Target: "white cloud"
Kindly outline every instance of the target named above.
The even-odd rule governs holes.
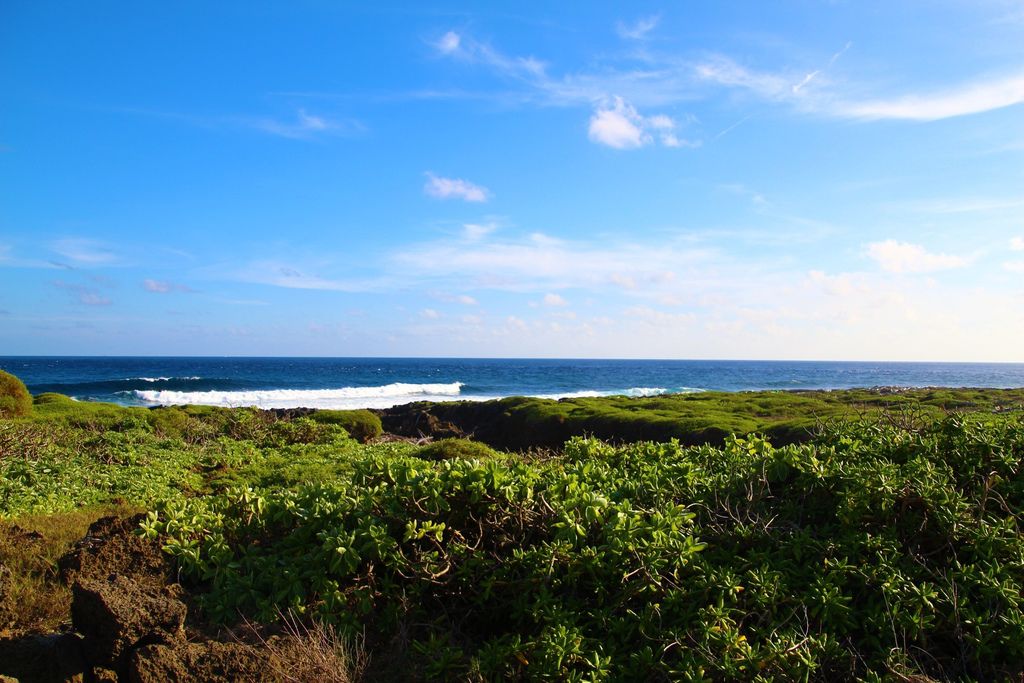
[[[143,281],[142,285],[145,290],[154,293],[168,293],[173,291],[182,292],[193,292],[194,290],[188,286],[172,282],[152,279],[147,278]]]
[[[486,202],[491,194],[487,189],[465,180],[441,177],[428,172],[424,190],[427,195],[437,198],[444,199],[456,198],[469,202]]]
[[[435,43],[435,47],[443,54],[448,55],[454,53],[460,48],[461,38],[459,34],[453,31],[448,31]]]
[[[652,137],[642,129],[643,119],[632,106],[619,97],[615,97],[611,107],[603,107],[594,112],[590,120],[588,134],[592,141],[618,149],[632,149],[644,146],[652,141]]]
[[[644,118],[629,102],[617,96],[598,107],[591,117],[588,129],[588,135],[591,141],[617,149],[635,149],[654,142],[656,135],[664,145],[669,147],[696,146],[680,139],[672,132],[676,126],[675,120],[666,115],[660,114]]]
[[[1019,73],[1002,77],[977,80],[926,94],[914,94],[885,99],[839,103],[832,108],[840,116],[870,120],[887,119],[930,121],[985,112],[1024,103],[1024,74]]]
[[[635,289],[637,286],[636,280],[632,277],[613,272],[609,277],[609,281],[625,289]]]
[[[660,21],[660,15],[654,15],[642,18],[629,25],[622,22],[617,23],[616,30],[620,37],[631,40],[644,40],[649,32],[656,28]]]
[[[65,238],[52,243],[52,247],[55,252],[79,265],[90,266],[99,266],[111,264],[117,261],[117,256],[103,244],[93,240],[78,238]]]
[[[469,306],[477,305],[478,301],[474,297],[467,295],[460,295],[456,297],[456,301],[461,304]]]
[[[497,229],[498,225],[494,222],[481,223],[483,224],[469,223],[463,225],[463,238],[469,241],[477,241],[482,239]]]
[[[1010,249],[1014,251],[1024,251],[1024,237],[1019,236],[1011,238],[1009,245]]]
[[[670,130],[675,128],[675,122],[669,117],[665,115],[656,115],[647,118],[646,122],[649,127],[659,130]]]
[[[436,309],[426,308],[420,311],[420,316],[426,319],[433,320],[440,319],[441,315]]]
[[[811,283],[820,287],[825,293],[835,297],[845,298],[866,293],[867,289],[852,274],[844,273],[837,275],[829,275],[819,270],[813,270],[808,273],[808,277]]]
[[[79,298],[80,302],[86,305],[102,306],[111,304],[111,300],[108,298],[93,292],[82,292]]]
[[[543,303],[548,306],[557,307],[567,306],[568,302],[560,295],[552,293],[548,293],[543,298]]]
[[[1009,272],[1020,273],[1024,273],[1024,261],[1011,261],[1003,263],[1003,268]]]
[[[969,259],[960,256],[928,252],[923,246],[891,240],[871,243],[867,245],[867,253],[869,257],[876,261],[883,270],[895,273],[924,273],[963,267],[969,264]]]
[[[157,293],[167,293],[171,291],[172,287],[171,283],[163,281],[159,281],[151,279],[145,279],[143,282],[143,286],[146,291]]]

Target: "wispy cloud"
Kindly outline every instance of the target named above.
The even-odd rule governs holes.
[[[122,108],[115,110],[124,113],[160,118],[206,129],[230,129],[249,130],[295,140],[306,140],[328,136],[339,136],[356,135],[366,130],[365,124],[353,118],[344,118],[320,114],[313,114],[303,108],[295,109],[291,116],[225,115],[214,115],[187,113],[136,108]]]
[[[32,259],[19,258],[15,256],[13,247],[10,245],[0,245],[0,267],[22,268],[75,270],[74,266],[54,260]]]
[[[792,107],[796,111],[821,116],[869,121],[886,119],[929,121],[984,112],[1024,103],[1024,74],[1018,71],[1000,76],[986,76],[927,92],[874,97],[851,93],[871,92],[871,84],[853,85],[851,79],[835,82],[826,75],[853,45],[849,41],[819,66],[810,70],[798,64],[771,69],[754,69],[725,54],[712,54],[696,60],[661,54],[648,54],[641,66],[625,61],[600,61],[598,68],[555,75],[547,63],[534,57],[509,56],[487,44],[451,30],[434,44],[441,55],[486,67],[520,87],[519,98],[522,103],[569,106],[607,102],[617,96],[637,107],[665,106],[714,97],[708,86],[746,92],[764,101]],[[620,25],[620,35],[634,34],[641,37],[657,25],[643,19],[634,26]]]
[[[1016,236],[1011,238],[1009,242],[1009,248],[1013,251],[1024,251],[1024,237],[1020,236]]]
[[[783,99],[793,94],[794,81],[792,76],[769,72],[752,70],[723,55],[715,55],[693,65],[693,73],[699,81],[716,85],[748,90],[763,98],[772,100]]]
[[[263,132],[290,139],[308,139],[318,136],[332,134],[349,134],[363,130],[363,125],[351,120],[338,120],[330,119],[324,116],[311,114],[303,109],[298,109],[293,120],[283,120],[271,118],[241,119],[252,127]]]
[[[660,21],[660,15],[653,15],[638,19],[631,23],[618,22],[616,25],[616,30],[619,36],[625,39],[632,40],[644,40],[651,31],[657,27]]]
[[[839,58],[848,50],[852,47],[853,43],[848,41],[843,48],[832,55],[827,64],[823,67],[807,73],[800,82],[792,86],[792,90],[794,94],[799,94],[801,90],[805,88],[834,65]]]
[[[981,113],[1024,103],[1024,72],[1009,75],[991,78],[980,78],[944,89],[922,94],[911,94],[882,99],[839,102],[831,106],[831,111],[840,116],[868,120],[890,119],[920,121],[930,121]]]
[[[407,247],[393,255],[394,269],[420,281],[433,279],[463,283],[471,287],[512,291],[546,293],[571,287],[589,287],[597,290],[622,287],[621,283],[627,279],[636,285],[659,286],[671,281],[673,270],[689,270],[707,263],[715,253],[707,249],[697,249],[669,241],[651,245],[617,242],[590,243],[586,241],[557,239],[540,233],[534,233],[524,238],[468,244],[463,241],[445,240]]]
[[[66,282],[58,280],[51,283],[57,288],[69,292],[80,304],[91,306],[106,306],[112,303],[110,299],[104,296],[97,290],[84,285]]]
[[[363,292],[379,290],[386,285],[381,280],[365,279],[346,279],[326,277],[308,272],[304,267],[301,269],[292,265],[273,261],[263,260],[253,262],[240,269],[233,270],[221,268],[210,269],[211,274],[233,280],[290,289],[348,292]]]
[[[441,55],[468,63],[481,64],[492,68],[505,77],[534,83],[546,80],[546,67],[545,63],[531,56],[522,57],[508,56],[495,49],[488,44],[481,42],[452,30],[447,32],[432,44]]]
[[[94,240],[81,238],[65,238],[53,242],[51,246],[53,251],[76,264],[84,266],[98,266],[111,265],[117,261],[118,257],[112,250],[102,243]]]
[[[498,229],[498,223],[494,221],[490,221],[483,223],[468,223],[463,225],[463,237],[468,241],[478,241],[484,238]]]
[[[427,180],[424,186],[424,192],[429,196],[441,199],[459,199],[469,202],[486,202],[490,196],[490,191],[486,188],[475,184],[466,180],[442,177],[429,172],[426,174]]]
[[[164,281],[146,278],[142,281],[142,288],[149,292],[162,294],[176,292],[190,293],[196,291],[186,285],[168,281]]]
[[[889,203],[885,205],[889,208],[927,214],[949,214],[997,211],[1024,207],[1024,197],[992,197],[976,196],[974,197],[950,197]]]
[[[971,258],[961,256],[930,252],[920,245],[902,242],[890,239],[884,241],[867,244],[867,255],[876,262],[884,270],[895,273],[925,273],[964,267],[969,265]]]

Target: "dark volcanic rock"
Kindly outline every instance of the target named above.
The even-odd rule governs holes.
[[[42,636],[34,636],[8,641],[0,640],[0,682],[8,675],[20,683],[52,683],[56,682],[79,683],[84,680],[87,667],[82,650],[81,638],[73,634],[57,634]]]
[[[75,629],[83,636],[86,659],[94,666],[110,666],[117,669],[128,651],[140,643],[170,641],[184,637],[184,626],[187,610],[174,587],[157,588],[139,584],[122,576],[116,576],[113,580],[105,581],[86,579],[77,581],[73,587],[72,618]]]
[[[251,646],[235,642],[208,641],[200,643],[183,643],[172,646],[159,644],[142,646],[133,652],[129,663],[128,680],[134,683],[155,683],[197,681],[208,683],[219,683],[268,680],[266,657]]]
[[[104,517],[92,524],[87,533],[59,562],[61,578],[69,586],[77,580],[106,580],[115,575],[130,576],[138,583],[156,586],[164,585],[171,576],[171,566],[156,543],[137,534],[143,515],[138,515],[130,518]]]
[[[460,438],[466,436],[465,431],[453,422],[439,417],[433,413],[438,410],[437,404],[422,402],[398,406],[383,410],[378,413],[382,420],[382,426],[386,432],[407,437],[440,439],[445,438]]]

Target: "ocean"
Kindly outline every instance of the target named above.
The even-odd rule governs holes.
[[[136,406],[191,404],[234,406],[339,408],[382,408],[417,401],[483,400],[518,395],[556,398],[611,395],[645,396],[713,390],[735,391],[756,390],[830,389],[879,386],[1024,387],[1024,364],[779,361],[491,359],[152,357],[0,357],[0,368],[19,376],[33,393],[58,392],[80,400],[103,401]]]

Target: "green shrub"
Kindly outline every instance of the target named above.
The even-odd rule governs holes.
[[[495,457],[499,454],[491,448],[484,444],[465,439],[455,438],[450,438],[433,442],[421,448],[415,455],[426,460],[446,460],[458,458],[465,459],[486,459]]]
[[[181,438],[188,426],[191,417],[178,407],[160,407],[151,410],[149,414],[149,420],[155,432],[166,438]]]
[[[29,415],[32,409],[32,397],[23,382],[15,376],[0,369],[0,418],[23,417]]]
[[[306,417],[303,417],[288,421],[279,421],[272,425],[270,438],[277,445],[281,446],[303,444],[335,444],[346,441],[349,435],[345,428],[337,424],[318,422]]]
[[[322,424],[328,424],[341,426],[348,432],[350,436],[362,443],[366,443],[380,436],[383,431],[380,417],[368,410],[320,410],[311,414],[310,418]]]
[[[45,392],[35,396],[34,401],[34,405],[65,405],[75,403],[74,399],[62,394],[51,392]]]

